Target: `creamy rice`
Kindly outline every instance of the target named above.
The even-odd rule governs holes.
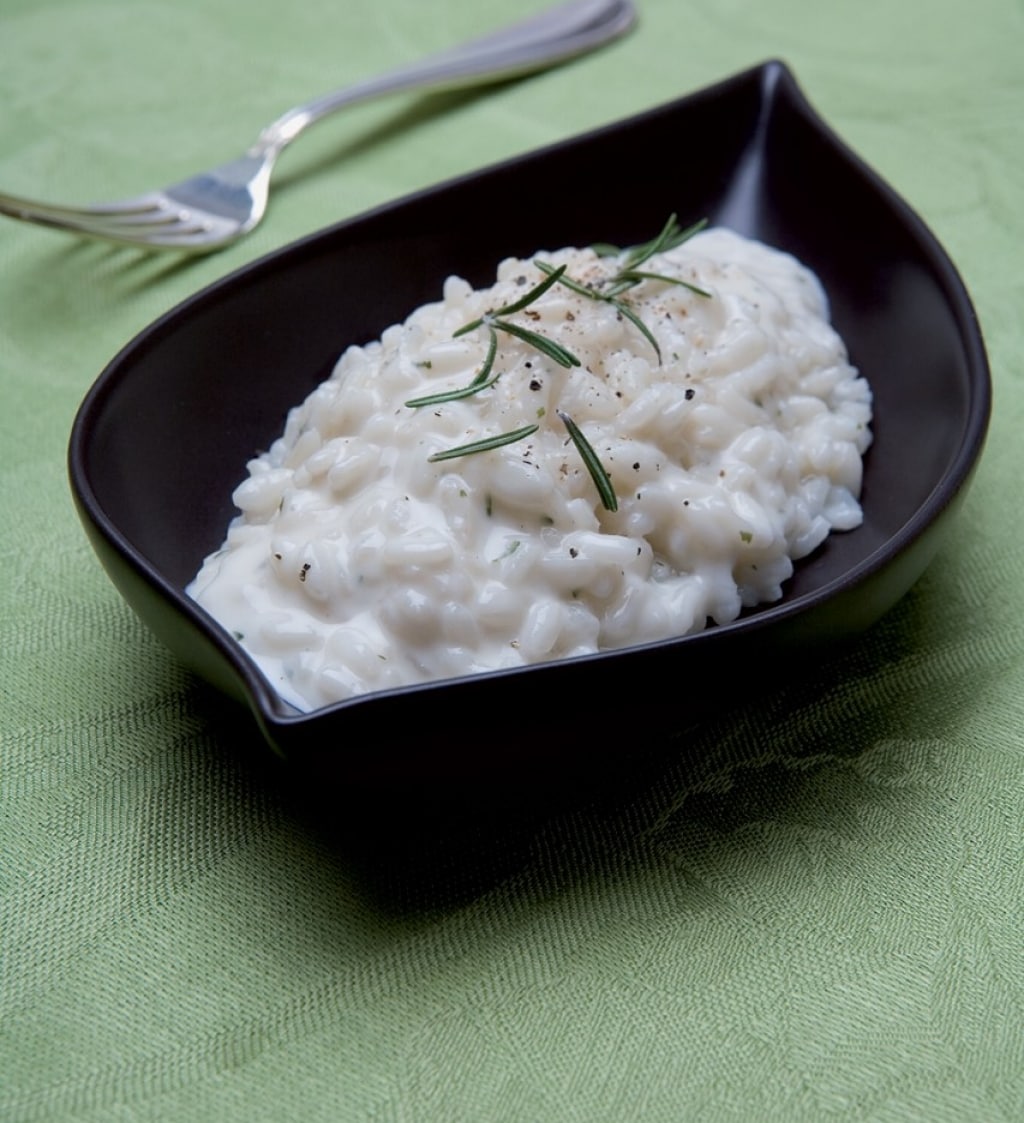
[[[699,286],[707,295],[661,280],[644,280],[623,297],[657,340],[662,360],[641,329],[609,304],[556,284],[508,319],[567,347],[581,364],[567,369],[529,343],[500,330],[492,387],[460,400],[413,408],[405,402],[469,384],[484,361],[489,335],[485,325],[455,337],[463,325],[516,300],[543,277],[535,261],[567,266],[567,276],[589,285],[615,272],[617,264],[586,249],[566,249],[502,263],[494,287],[477,291],[455,276],[444,284],[443,301],[422,307],[370,345],[347,349],[330,378],[289,414],[283,435],[248,465],[249,475],[232,496],[239,510],[222,549],[207,559],[188,592],[241,641],[281,696],[305,711],[368,691],[582,654],[689,633],[734,620],[743,608],[778,600],[795,561],[817,548],[830,532],[859,525],[862,455],[870,442],[870,392],[829,323],[826,298],[814,275],[790,256],[722,229],[711,229],[646,263],[642,268]],[[614,489],[618,510],[608,510],[559,412],[570,415],[600,460]],[[533,435],[491,450],[430,463],[431,454],[533,424]]]

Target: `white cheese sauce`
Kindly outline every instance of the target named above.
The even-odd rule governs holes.
[[[556,284],[509,320],[566,347],[581,364],[567,369],[522,339],[498,330],[493,386],[460,400],[412,408],[405,402],[469,384],[485,362],[489,336],[486,325],[456,336],[463,325],[515,301],[544,278],[534,261],[567,266],[567,277],[594,286],[622,266],[587,249],[566,249],[502,263],[494,287],[476,291],[455,276],[445,283],[442,301],[421,307],[375,342],[346,350],[330,378],[289,414],[283,435],[254,461],[232,497],[239,511],[220,550],[206,560],[188,592],[236,637],[282,697],[305,711],[367,692],[679,636],[735,619],[743,608],[779,599],[794,566],[831,532],[859,525],[862,456],[870,442],[871,394],[829,321],[826,298],[815,276],[792,257],[723,229],[711,229],[645,263],[643,269],[699,287],[707,296],[664,280],[644,280],[622,298],[655,338],[661,357],[638,325],[609,303]],[[575,421],[609,475],[618,509],[608,510],[558,411]],[[535,424],[532,436],[489,450],[431,463],[431,454]]]

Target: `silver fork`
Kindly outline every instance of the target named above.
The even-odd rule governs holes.
[[[98,239],[141,247],[200,253],[223,248],[252,230],[265,214],[272,170],[281,151],[311,125],[343,107],[387,94],[418,89],[454,88],[497,81],[549,67],[593,49],[628,31],[637,17],[632,0],[570,0],[519,23],[412,64],[328,94],[291,109],[263,129],[254,144],[241,157],[165,188],[125,199],[79,207],[52,205],[0,192],[0,214]]]

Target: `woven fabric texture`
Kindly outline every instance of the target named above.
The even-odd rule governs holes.
[[[228,252],[183,265],[0,220],[0,695],[0,1119],[9,1122],[410,1120],[593,1123],[743,1120],[1001,1123],[1024,1120],[1024,615],[1019,522],[1024,420],[1024,10],[1018,0],[799,3],[795,0],[640,0],[641,24],[622,44],[554,72],[430,108],[410,97],[364,106],[319,127],[284,156],[267,224]],[[850,650],[756,704],[739,695],[713,720],[681,722],[672,742],[645,745],[643,717],[616,703],[608,732],[624,746],[614,782],[574,800],[511,799],[493,791],[454,805],[337,793],[329,815],[268,757],[253,730],[173,660],[117,597],[88,546],[72,508],[63,461],[74,412],[98,371],[139,329],[203,285],[320,226],[467,170],[651,107],[773,56],[786,60],[822,116],[921,213],[958,264],[978,309],[994,372],[995,408],[987,449],[967,503],[939,557],[908,596]],[[499,0],[357,0],[280,5],[260,0],[4,1],[0,19],[0,190],[74,200],[131,194],[231,156],[289,103],[501,24],[510,12]],[[700,175],[700,151],[682,151],[679,175]]]

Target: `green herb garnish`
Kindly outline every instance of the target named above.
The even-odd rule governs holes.
[[[488,316],[502,316],[512,314],[523,310],[536,300],[555,284],[565,270],[565,266],[556,271],[558,275],[545,278],[516,301],[491,310],[481,317],[462,326],[453,333],[453,337],[457,337],[467,333],[480,326]]]
[[[491,450],[509,444],[514,443],[536,432],[540,426],[536,424],[531,424],[510,432],[500,434],[436,453],[427,458],[429,462],[437,462]]]
[[[457,389],[406,401],[405,405],[410,408],[419,408],[462,399],[473,395],[494,385],[501,375],[495,375],[485,381],[475,380],[466,386]]]
[[[563,367],[568,368],[581,365],[580,359],[563,346],[543,335],[505,320],[486,316],[482,322],[492,330],[499,329],[522,340]]]
[[[497,337],[495,332],[491,331],[487,351],[481,368],[467,386],[406,401],[405,405],[410,408],[418,408],[461,399],[477,393],[494,384],[500,375],[490,377],[497,351]]]
[[[565,271],[565,266],[553,271],[515,302],[487,312],[482,316],[462,326],[453,333],[453,339],[482,327],[488,329],[488,349],[480,369],[469,384],[460,388],[406,401],[405,405],[410,408],[418,408],[463,399],[493,386],[501,375],[491,375],[497,353],[497,334],[499,330],[520,339],[565,368],[581,365],[579,359],[565,347],[541,334],[502,318],[524,309],[556,283]]]
[[[573,419],[565,411],[558,410],[557,414],[564,424],[587,469],[597,489],[603,505],[608,511],[615,512],[618,508],[617,498],[609,475],[592,446]]]
[[[702,219],[685,229],[679,226],[676,214],[672,213],[668,219],[659,234],[648,242],[624,248],[602,243],[592,247],[599,256],[611,256],[626,255],[624,270],[634,269],[656,255],[678,247],[707,226],[707,219]]]
[[[486,312],[480,317],[462,326],[453,333],[453,339],[485,326],[489,332],[489,364],[486,359],[483,370],[488,373],[493,362],[496,349],[496,331],[500,330],[522,340],[563,367],[580,366],[580,360],[568,350],[545,336],[503,318],[525,309],[557,283],[565,273],[566,267],[562,266],[557,269],[553,269],[536,285],[516,301]],[[478,374],[473,384],[482,377]]]
[[[542,261],[534,261],[538,268],[547,275],[547,279],[559,282],[578,294],[609,303],[621,315],[632,323],[652,346],[660,363],[662,359],[660,348],[653,333],[629,304],[618,298],[641,282],[650,280],[683,287],[703,297],[711,297],[709,292],[681,279],[642,270],[638,268],[652,257],[675,248],[692,237],[708,224],[704,219],[685,229],[680,228],[675,213],[668,220],[657,237],[648,242],[625,250],[608,244],[592,247],[601,257],[625,255],[621,268],[611,277],[593,286],[584,284],[564,275],[564,266],[557,269]]]
[[[580,359],[562,344],[506,318],[524,310],[558,283],[585,297],[608,303],[643,335],[661,362],[661,351],[653,332],[624,297],[630,290],[645,281],[681,286],[705,298],[712,294],[682,279],[646,270],[641,267],[654,256],[676,248],[707,226],[706,219],[682,229],[673,213],[655,238],[627,249],[603,243],[592,247],[599,256],[621,256],[621,265],[613,275],[590,286],[567,275],[567,265],[556,267],[536,259],[534,263],[544,278],[516,300],[488,312],[455,330],[453,339],[484,327],[487,332],[487,351],[479,369],[469,385],[409,400],[404,404],[413,409],[464,399],[493,386],[503,373],[494,371],[498,348],[498,331],[513,336],[565,369],[582,366]],[[590,442],[567,413],[556,410],[595,485],[604,508],[614,513],[619,506],[611,478]],[[492,450],[525,439],[540,428],[536,423],[430,455],[429,462],[437,462]],[[491,514],[491,501],[487,496],[487,513]],[[544,416],[543,408],[537,410],[538,420]]]
[[[453,339],[472,331],[485,324],[493,323],[495,318],[510,315],[525,309],[558,282],[565,271],[566,267],[562,266],[555,270],[516,301],[488,311],[482,316],[462,326],[453,333]]]

